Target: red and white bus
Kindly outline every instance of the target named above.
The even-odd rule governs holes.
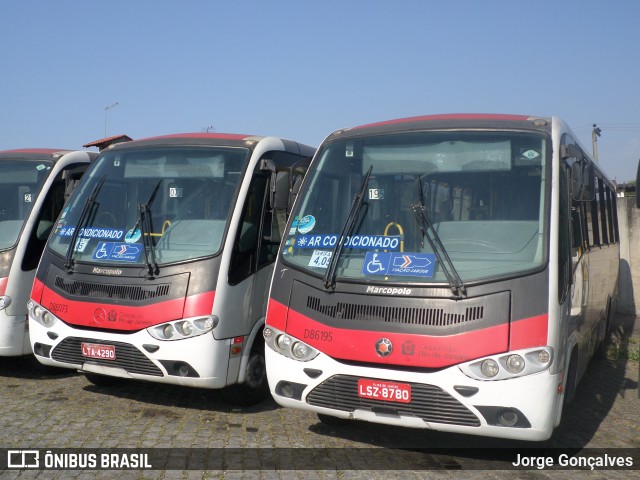
[[[178,134],[117,144],[102,151],[71,198],[49,240],[33,286],[30,310],[31,341],[36,358],[45,365],[78,369],[96,384],[109,384],[122,377],[206,388],[236,387],[227,390],[238,403],[253,403],[268,395],[262,337],[269,282],[289,207],[290,194],[304,174],[315,149],[281,138],[226,134]]]
[[[95,154],[90,152],[48,149],[20,149],[0,151],[0,253],[0,356],[19,356],[31,354],[27,317],[27,305],[37,266],[48,236],[70,192]]]
[[[384,424],[517,439],[542,440],[550,437],[597,347],[602,343],[615,308],[619,262],[619,239],[614,186],[576,141],[576,137],[561,119],[508,115],[457,114],[407,118],[340,130],[329,136],[316,153],[295,204],[273,277],[265,329],[267,372],[272,396],[283,406],[316,412],[321,420],[356,419]]]

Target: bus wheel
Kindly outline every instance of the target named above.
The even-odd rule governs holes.
[[[337,426],[335,427],[343,426],[347,423],[351,421],[347,419],[330,415],[317,413],[317,417],[321,423],[330,426]]]
[[[269,389],[266,372],[266,365],[263,345],[259,343],[253,347],[248,361],[246,374],[244,383],[234,385],[227,387],[223,390],[223,395],[228,402],[239,406],[251,406],[259,403],[269,396]]]
[[[110,376],[91,373],[84,373],[84,374],[88,381],[94,385],[101,387],[113,387],[121,385],[125,379]]]

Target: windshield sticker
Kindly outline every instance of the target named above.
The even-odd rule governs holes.
[[[36,170],[40,171],[48,167],[45,166],[47,165],[41,164],[39,164],[36,168]]]
[[[183,195],[183,189],[179,187],[170,187],[169,190],[169,197],[172,198],[181,198]]]
[[[74,249],[74,253],[75,252],[83,253],[90,242],[90,239],[84,238],[78,238],[76,242]]]
[[[312,267],[316,267],[326,269],[328,266],[332,253],[331,251],[321,250],[314,250],[310,259],[308,266]]]
[[[365,235],[355,235],[346,239],[344,246],[346,248],[368,248],[366,249],[378,248],[390,250],[396,250],[399,248],[401,237],[397,236]],[[340,235],[301,235],[296,238],[295,244],[296,248],[334,248]]]
[[[363,264],[362,273],[366,275],[397,275],[427,277],[432,278],[435,261],[435,254],[387,252],[367,252]]]
[[[31,193],[25,193],[24,196],[24,203],[32,203],[33,199],[33,197]]]
[[[124,239],[126,243],[134,243],[138,241],[141,237],[141,230],[139,229],[130,229],[126,234],[124,238]]]
[[[311,215],[306,215],[299,220],[297,228],[299,233],[306,234],[312,231],[315,226],[316,222],[315,217]]]
[[[107,239],[120,240],[124,235],[124,230],[88,227],[80,230],[79,237],[88,238]],[[57,235],[63,237],[71,237],[75,230],[75,226],[71,226],[67,227],[61,227],[58,231]]]
[[[106,260],[115,261],[136,262],[138,259],[142,251],[142,245],[137,244],[110,242],[100,242],[93,254],[92,258],[95,260]]]
[[[380,189],[374,188],[373,189],[369,189],[369,200],[383,200],[384,198],[384,189]]]

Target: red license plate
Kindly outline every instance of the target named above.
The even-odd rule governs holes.
[[[362,398],[402,403],[411,403],[411,387],[409,384],[367,379],[358,379],[358,396]]]
[[[81,343],[82,355],[86,357],[93,358],[111,360],[115,360],[116,358],[115,346],[98,344],[85,343]]]

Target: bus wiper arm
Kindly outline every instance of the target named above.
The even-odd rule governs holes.
[[[339,258],[344,248],[344,244],[347,238],[354,226],[361,208],[368,183],[372,172],[373,166],[372,164],[368,170],[359,192],[354,198],[348,215],[339,238],[332,252],[324,279],[324,285],[327,290],[331,290],[335,288],[336,271]]]
[[[84,227],[90,217],[91,212],[96,204],[96,199],[106,179],[106,176],[102,176],[94,187],[85,203],[75,228],[71,237],[69,246],[66,253],[65,266],[70,273],[73,269],[73,257],[75,249],[75,244],[78,238],[80,232]]]
[[[152,238],[151,237],[152,226],[150,217],[151,213],[150,207],[156,196],[162,181],[160,179],[149,198],[146,202],[138,204],[138,219],[133,229],[134,233],[138,225],[140,227],[146,266],[149,275],[157,275],[159,272],[159,268],[156,260],[155,251]]]
[[[427,239],[438,260],[447,279],[454,295],[457,298],[461,298],[461,296],[467,296],[466,288],[446,250],[425,209],[423,204],[413,204],[412,209],[423,234]]]

